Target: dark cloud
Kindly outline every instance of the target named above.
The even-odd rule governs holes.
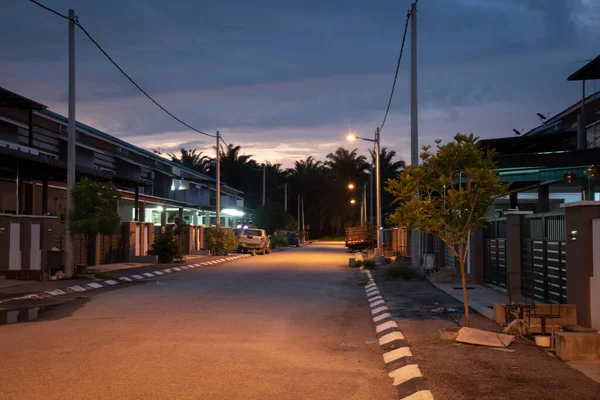
[[[315,148],[315,144],[335,142],[341,131],[358,128],[371,131],[381,120],[393,78],[405,17],[411,1],[317,0],[291,1],[272,0],[200,2],[188,0],[164,1],[160,0],[95,2],[88,0],[77,2],[76,11],[82,23],[132,77],[166,107],[191,124],[209,132],[222,130],[234,141],[266,151],[289,141],[290,149],[279,148],[276,154],[285,155]],[[600,31],[594,24],[600,14],[600,6],[588,0],[488,0],[431,0],[419,2],[419,101],[422,116],[421,133],[423,138],[450,137],[454,132],[475,130],[483,136],[499,135],[514,128],[527,129],[536,123],[535,112],[558,112],[578,98],[579,87],[565,80],[580,65],[573,62],[595,57],[600,43]],[[132,141],[155,144],[159,138],[172,147],[211,147],[164,114],[140,93],[105,59],[81,33],[77,33],[77,113],[83,121]],[[0,28],[2,51],[0,58],[0,85],[47,104],[58,112],[66,113],[67,89],[67,22],[24,0],[3,6],[4,21]],[[388,128],[398,133],[390,143],[404,149],[409,105],[409,64],[410,46],[406,45]],[[66,14],[72,1],[58,0],[46,3]],[[507,120],[514,121],[518,126],[507,126]]]

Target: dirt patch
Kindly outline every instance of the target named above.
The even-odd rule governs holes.
[[[499,399],[599,399],[600,385],[538,347],[529,340],[520,340],[510,346],[514,352],[494,351],[487,347],[469,345],[443,340],[440,336],[440,330],[461,326],[463,305],[426,281],[383,281],[376,273],[375,278],[393,316],[397,319],[398,325],[410,344],[412,352],[436,399]],[[497,324],[471,309],[472,327],[496,331],[502,330]],[[456,308],[460,312],[448,313],[431,311],[440,308]]]

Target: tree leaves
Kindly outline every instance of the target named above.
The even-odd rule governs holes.
[[[117,211],[117,203],[120,198],[120,193],[111,182],[99,182],[93,181],[87,178],[83,178],[71,191],[74,207],[70,215],[70,229],[72,235],[81,234],[86,235],[89,237],[98,234],[108,235],[113,234],[120,224],[120,217]]]

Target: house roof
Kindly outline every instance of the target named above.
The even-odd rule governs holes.
[[[44,105],[36,102],[23,96],[1,87],[0,88],[0,107],[12,108],[27,109],[42,110],[48,108]]]
[[[567,80],[570,81],[578,81],[593,80],[600,79],[600,56],[598,56],[591,61],[569,76]]]
[[[76,128],[82,129],[106,139],[126,148],[143,154],[151,159],[160,161],[162,163],[179,168],[189,173],[200,177],[202,180],[215,183],[216,179],[185,166],[180,163],[175,162],[163,157],[157,155],[145,149],[136,146],[130,143],[92,127],[77,121],[76,124]],[[68,118],[49,110],[43,110],[42,113],[68,124]],[[222,186],[241,195],[243,192],[239,190],[222,183]]]

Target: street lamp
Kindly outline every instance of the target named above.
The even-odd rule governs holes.
[[[377,242],[376,255],[381,255],[381,231],[382,227],[381,204],[381,185],[380,154],[380,130],[378,127],[375,132],[375,136],[374,139],[362,138],[353,133],[347,134],[347,141],[354,141],[359,139],[375,143],[376,164],[375,169],[376,167],[376,209],[376,217],[377,221],[376,225],[377,233]]]
[[[351,190],[355,188],[354,183],[353,185],[352,183],[348,185],[348,189],[350,189]]]
[[[351,204],[355,204],[356,202],[355,198],[354,200],[353,198],[350,202]]]

